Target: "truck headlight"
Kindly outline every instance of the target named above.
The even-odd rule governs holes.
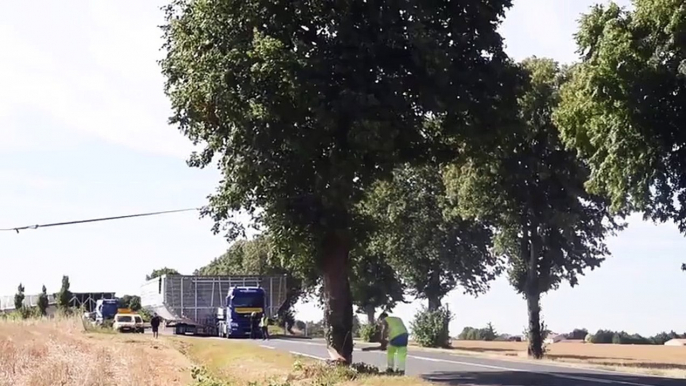
[[[238,327],[238,323],[234,322],[231,322],[230,325],[232,327]]]

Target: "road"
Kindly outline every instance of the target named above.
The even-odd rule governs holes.
[[[424,351],[413,351],[411,347],[407,362],[407,374],[418,376],[443,385],[478,386],[596,386],[600,385],[619,386],[686,386],[686,380],[625,374],[609,371],[586,369],[535,363],[524,361],[513,361],[482,357],[458,355],[448,353]],[[265,348],[289,352],[293,354],[324,360],[329,358],[324,341],[317,340],[292,339],[273,339],[269,341],[253,341]],[[364,352],[359,350],[363,345],[357,342],[354,354],[354,361],[367,363],[385,369],[386,356],[385,352],[373,351]]]

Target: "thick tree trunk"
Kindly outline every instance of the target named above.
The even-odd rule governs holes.
[[[537,226],[531,226],[531,232],[529,242],[529,251],[527,272],[526,295],[529,322],[528,325],[529,334],[528,339],[528,355],[533,358],[540,359],[543,357],[543,344],[541,331],[540,314],[540,295],[538,267],[538,263],[541,247]]]
[[[376,323],[375,314],[375,307],[371,305],[367,305],[365,308],[365,313],[367,317],[367,323],[371,325],[375,324]]]
[[[427,295],[428,303],[428,310],[430,311],[434,311],[438,310],[441,306],[441,300],[439,296],[431,294],[433,295]]]
[[[441,293],[440,282],[440,273],[438,269],[436,269],[431,272],[425,295],[428,301],[428,311],[434,311],[438,310],[441,306],[441,298],[440,291]]]
[[[339,357],[347,363],[352,363],[353,340],[352,331],[353,311],[352,298],[348,276],[349,252],[349,247],[344,239],[338,235],[333,235],[327,241],[325,248],[325,254],[322,266],[323,270],[323,287],[325,311],[325,318],[327,325],[327,341],[330,347],[335,350]]]

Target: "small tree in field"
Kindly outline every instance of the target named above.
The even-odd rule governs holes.
[[[47,313],[47,309],[49,305],[48,297],[47,292],[45,285],[44,286],[43,284],[41,293],[39,296],[38,303],[37,305],[39,313],[41,316],[45,316]]]
[[[72,297],[72,294],[70,290],[70,282],[68,276],[64,275],[62,279],[62,285],[57,297],[57,303],[58,309],[64,312],[69,309],[69,303]]]
[[[18,287],[17,292],[14,297],[14,300],[15,310],[20,312],[23,307],[23,302],[25,298],[25,290],[24,286],[20,283]]]

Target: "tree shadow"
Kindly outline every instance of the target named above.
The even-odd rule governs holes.
[[[501,352],[512,353],[516,355],[518,354],[518,351],[516,350],[505,348],[495,348],[473,347],[468,347],[452,346],[451,349],[455,350],[486,353],[491,352]]]
[[[631,385],[642,386],[682,386],[686,385],[686,380],[682,379],[634,375],[597,373],[580,371],[576,372],[565,371],[552,373],[516,371],[485,371],[483,372],[436,372],[423,375],[422,378],[431,382],[444,385],[467,386],[594,386],[602,385],[619,386]]]
[[[564,359],[573,359],[577,360],[590,361],[602,359],[607,360],[631,360],[626,358],[612,357],[603,357],[587,355],[562,354],[561,354],[546,354],[544,358],[548,359],[564,361]],[[615,365],[618,364],[613,362]]]

